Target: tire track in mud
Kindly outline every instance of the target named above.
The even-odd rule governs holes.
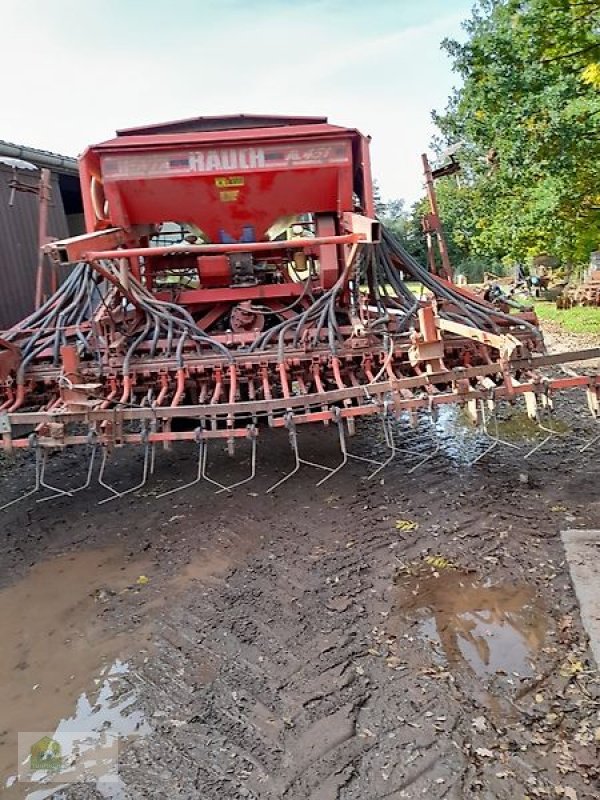
[[[585,493],[597,481],[598,467],[550,450],[539,465],[527,465],[527,482],[521,482],[522,462],[503,452],[504,460],[467,472],[445,462],[409,477],[401,464],[386,473],[383,484],[361,482],[352,471],[317,492],[308,475],[300,486],[285,486],[269,499],[240,495],[216,504],[211,496],[180,497],[176,504],[126,505],[106,518],[89,510],[86,525],[104,519],[105,529],[90,534],[99,538],[114,530],[130,550],[148,548],[155,567],[149,587],[162,594],[159,602],[135,613],[152,618],[155,632],[149,654],[130,676],[154,732],[124,748],[119,769],[128,797],[284,800],[378,800],[416,797],[464,799],[535,797],[533,777],[545,788],[566,779],[556,772],[558,756],[528,742],[529,729],[546,737],[544,716],[527,694],[508,712],[497,696],[515,699],[507,683],[486,683],[458,664],[448,665],[419,630],[417,618],[398,603],[397,583],[405,565],[421,564],[426,556],[440,554],[466,571],[497,582],[527,582],[547,601],[550,625],[577,609],[563,563],[557,532],[562,519],[551,508],[564,501],[583,523],[595,521]],[[551,637],[556,652],[540,660],[540,672],[569,652]],[[76,522],[60,530],[60,542],[78,541],[82,533]],[[405,534],[394,529],[398,517],[418,520],[419,530]],[[90,788],[74,787],[65,794],[70,798],[98,797]],[[573,736],[584,714],[574,710],[564,737]],[[553,675],[541,684],[545,696],[561,688]],[[40,537],[23,543],[27,554],[35,554]],[[578,800],[595,796],[579,781]],[[473,720],[481,720],[482,732],[473,729]],[[494,755],[476,753],[482,747]]]
[[[157,756],[163,764],[177,763],[177,777],[169,768],[163,777],[165,796],[176,779],[179,791],[206,797],[288,798],[294,800],[388,796],[389,789],[423,779],[412,775],[437,736],[432,720],[425,735],[415,736],[416,727],[398,722],[407,706],[424,713],[422,688],[404,675],[391,671],[379,656],[373,656],[372,616],[385,601],[376,583],[391,580],[390,527],[383,521],[365,532],[360,542],[334,540],[329,532],[316,541],[300,529],[282,533],[249,562],[228,576],[225,585],[170,611],[161,624],[161,638],[156,644],[155,666],[145,670],[152,682],[145,698],[150,716],[164,713],[177,723],[169,729],[169,754]],[[387,775],[388,762],[396,762],[408,747],[410,780],[398,766]],[[442,686],[434,698],[427,696],[427,707],[444,704]],[[124,770],[138,775],[143,763],[133,761]],[[423,777],[444,760],[438,753],[431,769],[423,770]],[[192,766],[201,752],[202,774]],[[169,675],[173,676],[172,690],[165,692]],[[153,746],[150,741],[136,743],[140,749]],[[372,710],[369,706],[374,692],[378,699]]]

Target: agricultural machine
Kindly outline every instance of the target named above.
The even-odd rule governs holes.
[[[29,316],[0,336],[0,430],[4,451],[31,447],[36,453],[36,482],[29,495],[46,488],[54,498],[86,488],[95,477],[113,499],[141,487],[153,470],[155,450],[186,439],[198,446],[197,474],[173,492],[206,480],[220,491],[232,490],[207,475],[207,451],[217,441],[232,453],[241,439],[251,448],[251,473],[235,486],[255,477],[257,442],[264,427],[283,428],[289,436],[294,464],[284,481],[305,463],[322,468],[326,481],[352,458],[372,462],[372,475],[389,463],[395,452],[392,422],[401,414],[435,413],[442,405],[461,404],[491,434],[488,421],[498,401],[524,397],[530,417],[551,403],[554,392],[577,387],[585,391],[592,415],[599,417],[600,383],[596,376],[571,372],[558,378],[546,378],[542,370],[555,364],[600,356],[600,350],[547,356],[533,313],[508,313],[452,283],[443,247],[440,268],[430,254],[429,269],[419,264],[374,216],[368,137],[353,129],[330,125],[326,118],[252,117],[201,118],[117,132],[117,137],[86,149],[79,162],[87,234],[46,245],[45,252],[63,275],[59,289]],[[89,448],[89,464],[84,484],[68,490],[49,484],[46,473],[48,452],[77,445]],[[303,460],[299,452],[298,431],[308,423],[328,424],[339,438],[341,462],[328,467]],[[107,482],[105,467],[116,447],[139,445],[144,455],[141,482],[121,492]],[[349,453],[348,438],[362,416],[380,420],[388,452],[380,461]],[[435,205],[428,219],[427,238],[443,242]]]

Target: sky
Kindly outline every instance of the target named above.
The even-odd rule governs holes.
[[[354,127],[372,136],[371,151],[374,173],[385,199],[404,197],[410,204],[422,194],[420,154],[427,149],[435,131],[430,110],[441,110],[458,79],[439,43],[444,37],[461,38],[460,22],[469,16],[471,0],[188,0],[2,0],[1,16],[4,39],[0,51],[0,73],[3,77],[0,139],[76,156],[89,144],[111,138],[117,128],[195,116],[244,113],[328,116],[331,123]]]

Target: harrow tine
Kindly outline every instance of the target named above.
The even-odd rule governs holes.
[[[338,466],[334,468],[324,477],[316,483],[316,487],[320,486],[331,478],[336,474],[348,463],[349,455],[347,448],[344,429],[343,428],[343,419],[342,419],[338,408],[336,408],[334,414],[334,418],[338,428],[339,443],[342,455],[342,461]]]
[[[493,404],[493,411],[488,418],[483,400],[479,400],[482,420],[481,431],[487,438],[491,440],[491,444],[481,453],[468,463],[469,468],[473,466],[498,447],[502,445],[518,450],[522,448],[518,445],[502,439],[499,435],[498,421],[495,401]],[[494,433],[490,432],[489,426],[488,422],[490,418],[494,420]]]
[[[543,440],[533,447],[524,455],[524,459],[528,459],[536,452],[543,448],[548,442],[554,438],[564,438],[567,434],[553,429],[545,425],[538,421],[538,426],[540,429],[548,434]]]
[[[208,445],[206,441],[203,455],[201,473],[201,478],[205,480],[209,483],[217,487],[218,487],[219,492],[227,491],[231,491],[230,487],[225,486],[219,482],[213,479],[207,475],[206,471],[208,452]]]
[[[150,452],[150,446],[147,440],[144,446],[144,459],[142,475],[142,480],[134,486],[120,492],[104,481],[104,473],[106,465],[108,450],[104,448],[103,456],[100,470],[98,478],[98,483],[112,493],[112,496],[99,501],[97,505],[101,505],[134,492],[140,489],[146,484],[149,470]]]
[[[408,474],[412,474],[414,472],[422,466],[430,461],[436,457],[440,450],[441,446],[439,442],[437,442],[434,450],[430,453],[421,459],[418,463],[414,465],[408,470]]]
[[[292,414],[288,413],[286,417],[286,427],[288,427],[290,444],[294,454],[295,464],[293,469],[287,474],[273,485],[266,490],[266,493],[270,493],[281,485],[298,472],[302,464],[326,471],[332,473],[335,469],[330,467],[307,460],[300,457],[298,445],[296,428]]]
[[[156,450],[156,443],[153,441],[151,445],[150,464],[149,471],[150,475],[154,475],[155,470]],[[150,433],[156,433],[157,427],[156,420],[153,420],[150,425]]]
[[[204,439],[200,438],[198,440],[198,450],[197,471],[196,478],[188,483],[161,493],[157,495],[157,498],[161,498],[187,489],[201,482],[203,475],[204,453],[206,449],[206,443]]]
[[[24,493],[18,497],[0,506],[0,512],[22,501],[40,491],[41,485],[40,481],[41,459],[39,446],[36,446],[35,467],[35,483],[34,488]]]
[[[586,444],[582,445],[579,449],[579,452],[583,453],[584,452],[594,445],[597,441],[600,441],[600,434],[595,434]]]
[[[382,462],[380,462],[373,460],[373,463],[379,464],[377,468],[366,477],[369,481],[382,471],[395,457],[397,453],[397,449],[391,428],[389,419],[387,417],[387,410],[382,416],[382,423],[386,445],[390,450],[391,452],[387,459]]]
[[[50,484],[45,481],[45,474],[47,463],[47,451],[43,451],[40,473],[40,486],[55,493],[47,499],[60,496],[71,496],[71,491],[63,490]]]
[[[57,489],[55,494],[46,497],[40,498],[35,502],[40,503],[49,501],[61,496],[67,495],[71,496],[89,487],[91,483],[97,447],[94,445],[91,450],[91,453],[88,465],[86,480],[84,484],[78,487],[68,490],[63,490]],[[47,488],[51,488],[48,484],[40,483]]]
[[[216,491],[215,494],[219,494],[225,491],[230,491],[253,480],[256,474],[256,463],[257,441],[257,430],[254,424],[253,425],[248,426],[248,436],[251,440],[251,472],[249,476],[226,487],[221,488]]]

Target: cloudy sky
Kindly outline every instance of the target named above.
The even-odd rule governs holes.
[[[3,98],[0,119],[0,139],[75,155],[90,143],[110,138],[116,128],[191,116],[230,113],[326,114],[331,122],[356,127],[371,135],[374,171],[385,197],[415,199],[421,194],[420,155],[432,137],[431,108],[443,108],[456,79],[439,45],[444,36],[461,37],[460,22],[468,15],[472,0],[169,0],[2,0],[3,43],[0,53]]]

